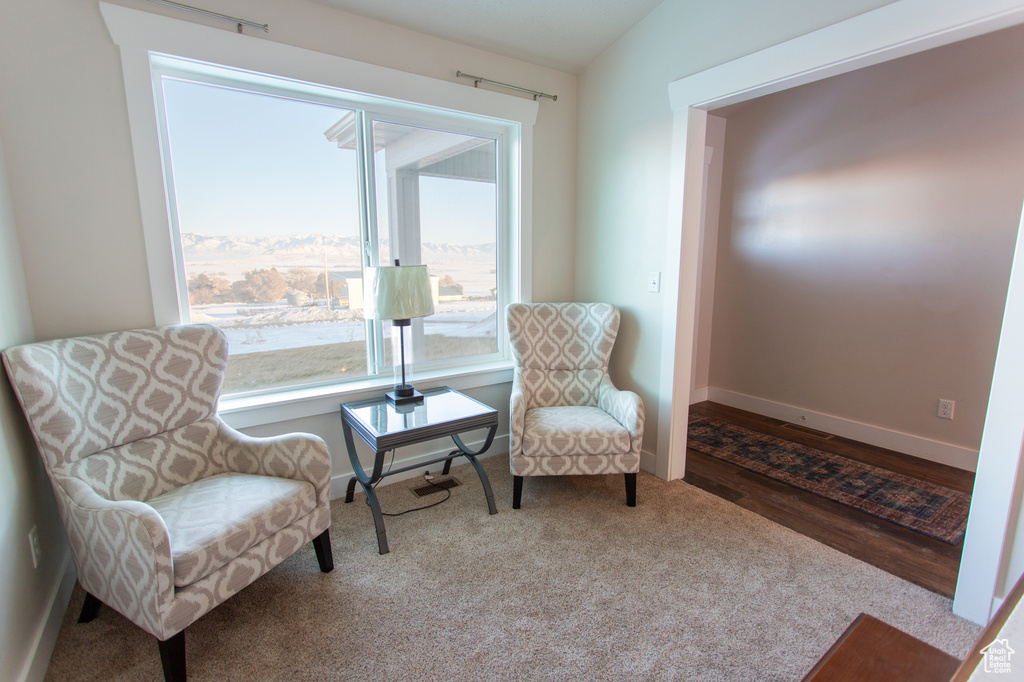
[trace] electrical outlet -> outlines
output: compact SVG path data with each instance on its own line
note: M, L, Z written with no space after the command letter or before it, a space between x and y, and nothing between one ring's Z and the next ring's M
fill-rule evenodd
M38 568L39 563L41 556L41 549L37 526L33 526L28 534L28 538L30 546L31 556L34 568Z
M937 417L945 419L952 420L954 416L955 401L947 399L938 399Z
M661 273L653 271L649 273L648 284L648 292L653 293L659 293L660 289Z

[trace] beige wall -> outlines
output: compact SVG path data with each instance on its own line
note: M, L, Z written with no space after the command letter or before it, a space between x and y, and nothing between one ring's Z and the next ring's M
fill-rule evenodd
M637 391L644 400L647 417L643 450L652 453L669 447L657 439L659 408L672 397L663 391L662 338L671 338L674 329L664 330L666 288L659 294L647 293L647 272L665 270L669 207L673 116L666 91L670 82L886 4L889 0L846 0L839 2L792 0L782 4L745 0L702 2L667 0L579 74L578 162L575 294L578 300L604 300L620 306L624 318L612 360L612 377L620 386Z
M1024 28L1017 27L741 104L728 118L709 383L714 387L975 450L980 443L1024 188L1024 73L1019 66ZM957 400L954 421L935 417L937 398Z
M0 384L0 577L0 669L2 677L14 679L30 672L38 676L40 668L32 669L34 650L48 619L51 604L56 597L68 551L62 527L42 464L9 384L4 379ZM0 348L33 341L32 323L26 300L26 293L2 147L0 150ZM33 567L27 535L34 525L39 531L42 560L38 568Z

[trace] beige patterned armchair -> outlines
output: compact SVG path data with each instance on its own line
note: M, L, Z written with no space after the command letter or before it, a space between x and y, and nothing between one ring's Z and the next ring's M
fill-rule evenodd
M507 307L507 323L515 368L510 404L510 468L514 478L513 508L520 508L524 476L623 473L625 477L627 504L635 507L636 483L644 425L644 406L637 393L615 389L608 375L609 361L621 318L615 306L603 303L516 303Z
M328 531L330 458L323 440L305 433L272 438L250 438L228 427L215 413L227 357L227 341L217 328L207 325L186 325L88 336L19 346L3 351L3 361L49 474L67 534L79 580L87 595L79 622L92 620L103 602L157 638L166 680L185 679L184 629L218 604L242 589L312 540L322 572L334 568Z

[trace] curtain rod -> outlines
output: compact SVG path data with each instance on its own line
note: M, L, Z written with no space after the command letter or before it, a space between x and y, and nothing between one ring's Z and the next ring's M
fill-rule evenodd
M471 75L457 70L456 77L474 79L474 87L478 87L481 82L483 82L497 86L515 90L526 93L531 94L535 101L540 97L549 98L556 102L558 95L551 95L538 91L521 87L500 82L482 77Z
M243 26L247 26L269 32L269 24L260 24L243 19L206 10L187 5L171 0L148 0L151 2L200 14L206 16L229 21L236 24L238 33L242 33Z

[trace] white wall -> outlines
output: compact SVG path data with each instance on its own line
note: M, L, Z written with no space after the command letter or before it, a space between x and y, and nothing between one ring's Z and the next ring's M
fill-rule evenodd
M812 0L793 0L782 5L748 0L696 3L685 0L667 0L580 74L579 95L577 216L575 293L578 300L605 300L621 307L624 319L613 358L612 375L618 385L637 391L644 400L647 416L644 450L663 455L669 444L659 437L659 411L670 397L663 386L662 339L666 331L670 338L675 329L664 330L666 292L678 279L666 270L666 245L672 241L666 231L669 212L673 117L666 90L672 81L888 3L884 0L851 0L829 3ZM646 278L649 271L663 271L662 294L647 294Z
M42 667L35 663L33 654L48 624L52 603L58 600L58 592L69 557L69 551L44 468L12 390L5 378L0 384L0 577L0 605L0 670L16 679L25 676L40 679L53 644L44 645ZM2 147L0 147L0 349L34 340L27 299ZM33 567L27 536L34 525L39 531L42 560L38 568Z
M982 433L1020 211L1024 170L1024 74L1018 61L1024 28L1015 27L760 98L729 114L709 384L717 388L963 448L969 460L954 464L974 470ZM940 397L956 400L955 420L938 419L935 404Z

